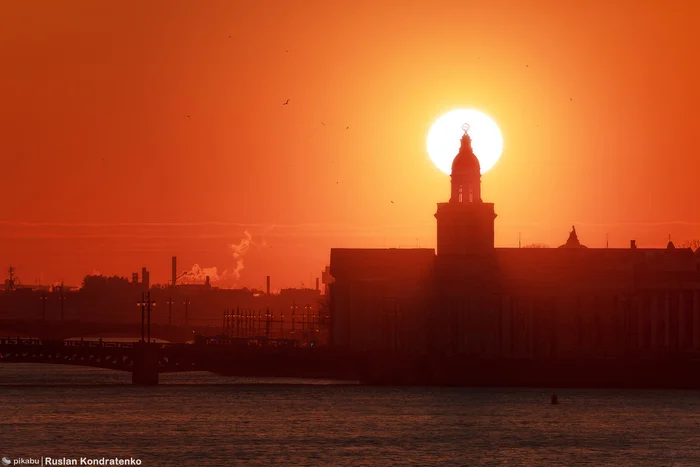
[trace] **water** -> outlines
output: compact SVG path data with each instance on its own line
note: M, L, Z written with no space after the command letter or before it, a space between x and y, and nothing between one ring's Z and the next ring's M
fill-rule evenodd
M0 457L134 457L151 466L294 465L589 465L593 466L700 465L700 392L678 391L557 390L560 405L549 404L550 391L534 389L394 388L377 388L334 384L298 385L272 383L297 383L303 381L227 378L201 373L161 375L161 387L131 387L129 374L96 369L45 365L1 364L0 369Z

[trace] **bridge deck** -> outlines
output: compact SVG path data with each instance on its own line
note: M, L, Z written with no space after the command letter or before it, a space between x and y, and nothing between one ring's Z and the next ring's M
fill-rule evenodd
M268 341L263 343L259 340L237 341L225 343L183 344L162 343L53 340L0 338L0 362L47 363L86 366L134 372L138 372L146 368L148 372L156 373L191 371L206 371L239 376L268 376L303 377L357 380L358 376L356 371L358 360L346 361L327 349L290 347L286 341Z

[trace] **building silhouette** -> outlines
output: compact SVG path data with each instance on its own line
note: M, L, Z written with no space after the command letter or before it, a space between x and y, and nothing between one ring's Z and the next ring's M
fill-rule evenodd
M494 248L495 204L482 201L480 165L473 152L469 135L465 132L458 155L453 160L449 201L437 205L437 249L331 249L330 282L331 344L335 347L356 350L504 358L671 358L700 352L700 250L675 248L670 240L666 248L640 249L632 239L629 248L588 248L580 243L575 227L560 248Z

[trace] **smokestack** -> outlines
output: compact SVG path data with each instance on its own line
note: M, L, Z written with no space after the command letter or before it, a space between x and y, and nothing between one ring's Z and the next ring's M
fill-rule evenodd
M266 279L266 289L267 295L270 295L270 276L267 276Z
M637 248L636 244L636 240L630 240L630 247L631 249L635 249Z
M210 276L206 276L205 279L205 286L208 287L210 286Z
M319 283L319 278L316 278L316 291L319 291L320 290Z
M149 290L149 277L150 275L146 267L142 267L142 283L143 287L145 290Z
M172 284L173 288L176 284L177 276L177 257L173 255L172 260Z

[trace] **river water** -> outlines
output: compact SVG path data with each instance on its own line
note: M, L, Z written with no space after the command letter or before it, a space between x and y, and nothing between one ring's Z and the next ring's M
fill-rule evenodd
M131 387L130 374L105 370L54 365L0 364L0 456L13 460L31 458L133 458L148 466L318 465L560 465L623 466L700 465L700 391L557 390L560 405L549 404L551 389L379 388L320 381L227 378L203 373L162 374L160 387Z

